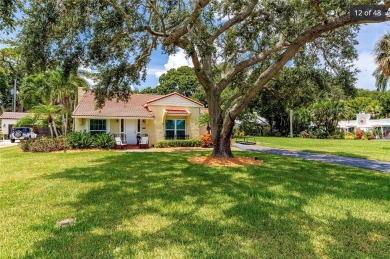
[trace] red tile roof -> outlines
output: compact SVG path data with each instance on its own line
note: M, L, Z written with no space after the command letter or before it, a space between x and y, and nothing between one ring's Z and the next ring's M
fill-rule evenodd
M94 98L96 96L90 92L86 92L80 101L78 105L74 111L72 115L76 117L122 117L145 118L154 118L154 114L146 109L143 105L149 101L158 98L163 97L163 95L137 94L132 94L127 102L112 100L106 100L104 107L100 109L96 109L95 106L96 102Z
M185 110L180 110L166 109L167 114L178 115L185 115L189 114L189 112Z
M29 113L19 112L4 112L0 117L0 119L20 119L26 116L33 115Z

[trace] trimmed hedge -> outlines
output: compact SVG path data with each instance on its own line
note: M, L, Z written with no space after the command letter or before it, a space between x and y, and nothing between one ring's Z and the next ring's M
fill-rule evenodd
M160 148L179 147L201 147L201 140L199 139L191 139L189 140L162 140L155 143L155 147Z
M44 137L44 138L21 140L19 145L24 152L48 152L65 150L70 148L66 138L62 137L54 138L48 138Z

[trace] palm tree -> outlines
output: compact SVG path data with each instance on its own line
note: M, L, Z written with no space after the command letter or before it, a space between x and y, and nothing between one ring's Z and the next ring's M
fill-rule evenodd
M68 78L64 78L62 71L57 69L58 70L51 70L47 72L30 76L25 79L21 87L21 99L25 107L34 107L40 104L51 106L60 105L61 107L60 112L62 119L62 133L66 136L70 123L70 115L75 107L78 87L88 88L88 85L85 79L81 78L78 74L70 74ZM54 117L54 114L50 115Z
M62 122L63 134L67 135L69 124L69 118L71 114L75 107L78 89L79 86L85 89L89 87L86 80L82 78L77 74L70 74L68 78L65 78L61 70L52 70L46 73L46 75L48 84L51 86L52 91L52 95L55 100L55 104L60 104L62 107L61 115L62 117Z
M378 91L385 91L387 87L388 83L388 80L390 76L390 34L386 34L379 40L375 47L374 53L375 57L375 62L376 62L378 66L376 70L374 71L373 75L375 76L376 80L376 86Z
M33 111L36 115L40 117L43 116L46 118L51 134L52 138L54 136L58 137L58 133L57 126L55 122L55 115L59 113L62 109L61 106L57 105L49 105L41 104L34 107Z
M204 113L199 116L198 121L199 126L202 126L207 125L206 129L207 129L209 135L211 131L211 128L209 124L210 120L209 115L209 113Z

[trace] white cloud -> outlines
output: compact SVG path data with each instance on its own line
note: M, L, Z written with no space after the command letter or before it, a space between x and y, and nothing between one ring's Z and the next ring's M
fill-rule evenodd
M375 78L372 74L376 68L376 65L374 60L374 56L370 53L365 51L359 54L359 57L357 61L355 61L355 65L360 71L360 73L358 73L357 78L358 79L356 84L357 88L369 89L371 90L375 89Z
M148 69L148 73L153 73L156 77L160 77L161 75L165 73L169 70L173 68L178 68L182 66L186 66L193 67L192 61L187 57L182 49L180 49L176 54L168 56L168 60L167 62L164 66L164 70L163 68L158 68L156 67Z

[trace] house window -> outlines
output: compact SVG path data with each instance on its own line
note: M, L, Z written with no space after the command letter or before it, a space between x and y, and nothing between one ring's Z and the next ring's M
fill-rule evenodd
M166 120L166 139L184 139L185 137L185 120Z
M90 132L93 134L101 133L106 132L106 120L97 120L91 119L90 122Z

